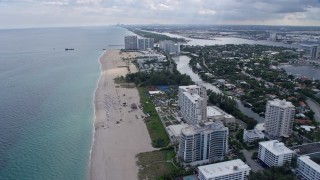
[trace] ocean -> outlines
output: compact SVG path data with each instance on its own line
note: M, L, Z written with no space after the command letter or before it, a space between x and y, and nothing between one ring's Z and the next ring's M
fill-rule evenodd
M53 28L17 29L0 30L0 164L0 179L12 179L27 180L50 179L68 180L75 179L79 180L87 178L93 133L94 108L93 98L100 72L99 58L102 54L104 49L123 48L124 41L122 37L133 34L122 27L113 26L106 27L87 27ZM75 48L66 52L65 48Z

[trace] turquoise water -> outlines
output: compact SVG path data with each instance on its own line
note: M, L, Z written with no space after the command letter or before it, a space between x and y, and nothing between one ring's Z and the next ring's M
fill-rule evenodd
M122 45L124 36L132 33L119 27L111 26L109 27L29 29L7 30L0 30L0 153L0 179L86 179L87 177L92 140L94 111L93 106L93 96L100 73L100 67L98 60L102 53L102 48L121 48L121 46L107 46L111 45ZM65 51L64 48L74 48L74 51Z

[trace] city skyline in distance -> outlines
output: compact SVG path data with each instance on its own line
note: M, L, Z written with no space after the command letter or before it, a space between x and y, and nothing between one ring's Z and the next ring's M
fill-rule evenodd
M244 0L240 1L232 0L218 0L214 1L204 0L188 0L184 1L178 0L143 0L139 1L135 0L114 1L98 0L43 0L39 1L33 0L0 0L0 28L50 27L75 26L101 26L113 24L204 24L221 25L225 24L236 25L269 25L302 26L320 26L320 0L277 0L264 1Z

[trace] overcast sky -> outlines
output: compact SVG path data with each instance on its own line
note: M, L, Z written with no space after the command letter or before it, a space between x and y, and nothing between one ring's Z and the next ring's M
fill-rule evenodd
M119 23L126 24L238 24L279 25L320 25L320 0L0 0L0 28L25 27L69 26L106 25Z

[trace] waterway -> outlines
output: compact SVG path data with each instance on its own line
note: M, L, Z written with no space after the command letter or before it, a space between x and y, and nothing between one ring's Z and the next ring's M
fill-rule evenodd
M197 45L202 46L206 45L210 45L239 44L256 44L274 46L294 48L300 48L300 44L286 44L279 42L265 41L261 40L257 41L245 39L231 37L227 37L217 38L213 40L198 39L188 38L178 35L169 33L158 33L163 34L172 37L180 38L184 38L188 41L187 45ZM177 64L177 68L180 73L186 74L190 76L194 82L203 84L206 88L215 91L213 92L221 93L221 91L216 87L208 83L204 83L201 79L197 74L193 72L189 65L190 58L187 56L180 56L173 59ZM320 79L320 69L309 65L298 66L290 65L284 65L280 67L285 69L288 74L294 75L298 77L304 76L313 79ZM243 106L243 104L239 101L237 101L239 110L246 115L255 119L260 123L265 121L265 119L254 112L249 108Z
M314 67L310 65L304 65L300 66L292 65L282 65L280 67L285 69L288 74L291 74L297 77L299 77L303 76L307 77L311 79L320 79L320 69L318 67Z
M199 76L198 74L194 73L189 65L190 59L188 56L178 56L173 58L174 61L177 65L177 69L180 73L189 75L193 81L197 84L199 84L203 85L207 89L212 90L212 91L217 93L221 93L221 92L217 87L212 85L212 84L204 82Z
M210 45L216 45L235 44L250 44L254 45L255 44L273 46L283 47L294 48L301 48L300 44L287 44L280 42L276 42L264 40L252 40L240 38L232 37L218 37L212 40L204 39L200 39L188 38L180 35L168 33L158 33L161 34L166 35L170 37L181 38L183 38L187 40L187 45L192 45L197 46L197 45L201 46Z

